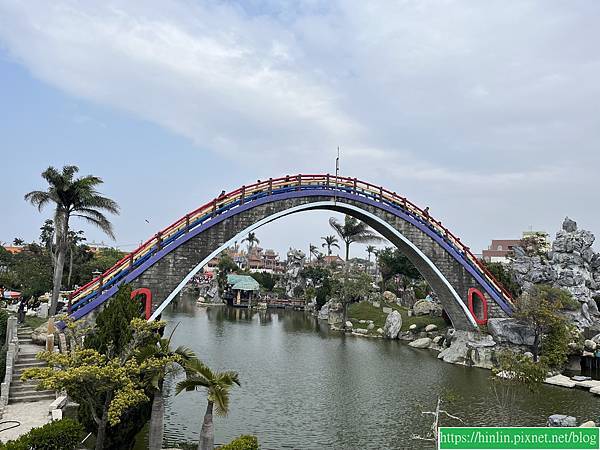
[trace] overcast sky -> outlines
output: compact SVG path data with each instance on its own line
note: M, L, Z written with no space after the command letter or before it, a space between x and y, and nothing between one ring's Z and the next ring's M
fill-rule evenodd
M402 1L394 2L245 0L241 1L125 1L0 0L0 144L2 174L0 187L0 241L37 238L44 216L23 201L24 192L44 187L38 174L49 165L75 164L105 180L102 191L119 202L123 214L114 220L118 244L127 249L219 193L256 180L289 173L334 171L335 147L342 147L341 173L381 184L427 207L477 252L493 238L516 238L524 229L544 229L554 234L566 214L585 228L600 233L598 182L600 122L600 1ZM305 247L329 232L326 211L288 218L257 232L262 244L282 250L291 245ZM104 239L98 231L77 224L94 240Z

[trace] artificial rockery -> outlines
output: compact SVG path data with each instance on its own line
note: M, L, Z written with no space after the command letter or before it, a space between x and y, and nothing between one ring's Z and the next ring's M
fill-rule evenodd
M591 249L596 237L588 230L578 230L577 223L567 217L562 224L562 229L558 231L549 252L530 250L519 247L514 249L514 256L511 265L516 280L526 292L534 285L545 284L566 290L580 303L580 307L572 311L566 311L576 327L582 330L591 328L595 329L600 323L600 315L597 304L595 299L600 299L600 254Z
M592 248L595 238L591 232L578 229L575 221L566 217L551 246L543 239L524 239L521 247L516 247L507 269L523 293L516 300L517 312L513 318L492 318L477 332L448 329L444 332L426 333L422 330L411 333L399 333L395 336L383 335L389 338L397 338L424 342L428 337L426 347L439 351L438 357L447 362L493 369L498 365L500 357L508 351L536 360L541 345L543 355L545 338L547 350L555 346L549 336L558 329L566 329L562 343L569 343L565 354L570 354L576 361L578 356L591 356L596 349L600 349L600 314L595 300L600 300L600 253L596 253ZM528 298L560 295L569 292L555 316L564 319L553 331L551 326L536 330L534 324L539 316L548 315L547 304L542 303L547 309L524 311ZM385 328L392 328L397 318L390 314ZM564 363L559 356L559 363L550 368L559 369ZM591 339L583 340L583 335L589 335Z

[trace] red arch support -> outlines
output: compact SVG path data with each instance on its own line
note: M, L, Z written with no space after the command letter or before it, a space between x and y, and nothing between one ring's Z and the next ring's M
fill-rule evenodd
M143 300L145 307L145 316L146 320L149 320L151 316L152 300L152 294L149 288L140 288L131 292L131 299L135 299L139 295L144 295L144 300Z
M473 317L475 321L478 325L486 325L488 320L488 306L487 301L485 297L478 289L474 288L469 288L468 293L468 308ZM474 301L473 296L476 295L480 300L482 304L482 317L480 318L476 316L474 305Z

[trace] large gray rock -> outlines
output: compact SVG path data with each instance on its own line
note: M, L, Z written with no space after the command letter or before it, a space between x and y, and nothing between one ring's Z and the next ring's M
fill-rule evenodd
M384 337L391 339L396 339L400 330L402 326L402 318L400 313L396 309L387 316L385 324L383 329L384 331Z
M415 316L429 315L441 315L442 310L442 306L438 303L433 301L423 300L419 300L414 304L413 308L413 312Z
M480 367L489 369L493 367L495 347L496 343L491 336L478 333L455 330L452 337L450 346L444 349L438 354L438 358L449 363Z
M34 344L40 345L45 347L46 345L46 341L48 329L48 323L45 323L34 329L32 333L32 340Z
M397 295L390 291L386 291L383 293L383 297L385 301L389 303L393 303L397 301Z
M548 427L576 427L577 423L576 418L572 416L563 415L559 414L555 414L548 417L547 424Z
M427 348L431 345L432 341L431 338L426 337L424 338L416 339L416 340L409 343L408 345L415 348Z
M516 345L522 345L531 346L534 344L535 336L534 331L525 324L520 322L515 319L505 318L493 318L488 320L488 330L494 340L500 343L506 343Z
M318 315L318 319L327 320L328 320L329 314L329 302L328 302L324 304L319 311Z
M340 324L344 322L344 315L343 306L341 303L332 301L329 306L328 317L328 324L333 325Z

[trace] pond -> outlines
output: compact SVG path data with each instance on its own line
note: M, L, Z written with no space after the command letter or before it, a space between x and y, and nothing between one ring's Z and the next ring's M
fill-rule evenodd
M489 371L439 362L434 351L414 349L402 342L349 336L330 331L327 325L301 311L281 310L255 311L221 306L208 308L196 306L192 299L184 299L166 310L162 318L169 322L168 331L177 325L173 340L174 345L188 345L214 370L238 370L243 387L232 389L230 414L226 418L215 417L215 443L225 443L242 434L257 434L263 449L314 449L333 448L346 449L383 448L396 449L427 448L427 442L411 440L411 434L426 434L431 424L431 418L421 412L434 409L438 395L448 400L445 407L469 426L544 426L548 416L555 413L574 415L581 421L595 418L600 406L600 400L584 391L544 386L535 394L523 388L514 388L507 393L504 389L493 389ZM165 436L170 444L197 440L206 404L204 392L187 392L174 396L175 380L168 382L169 397L166 405ZM448 425L461 425L454 421L444 421Z

